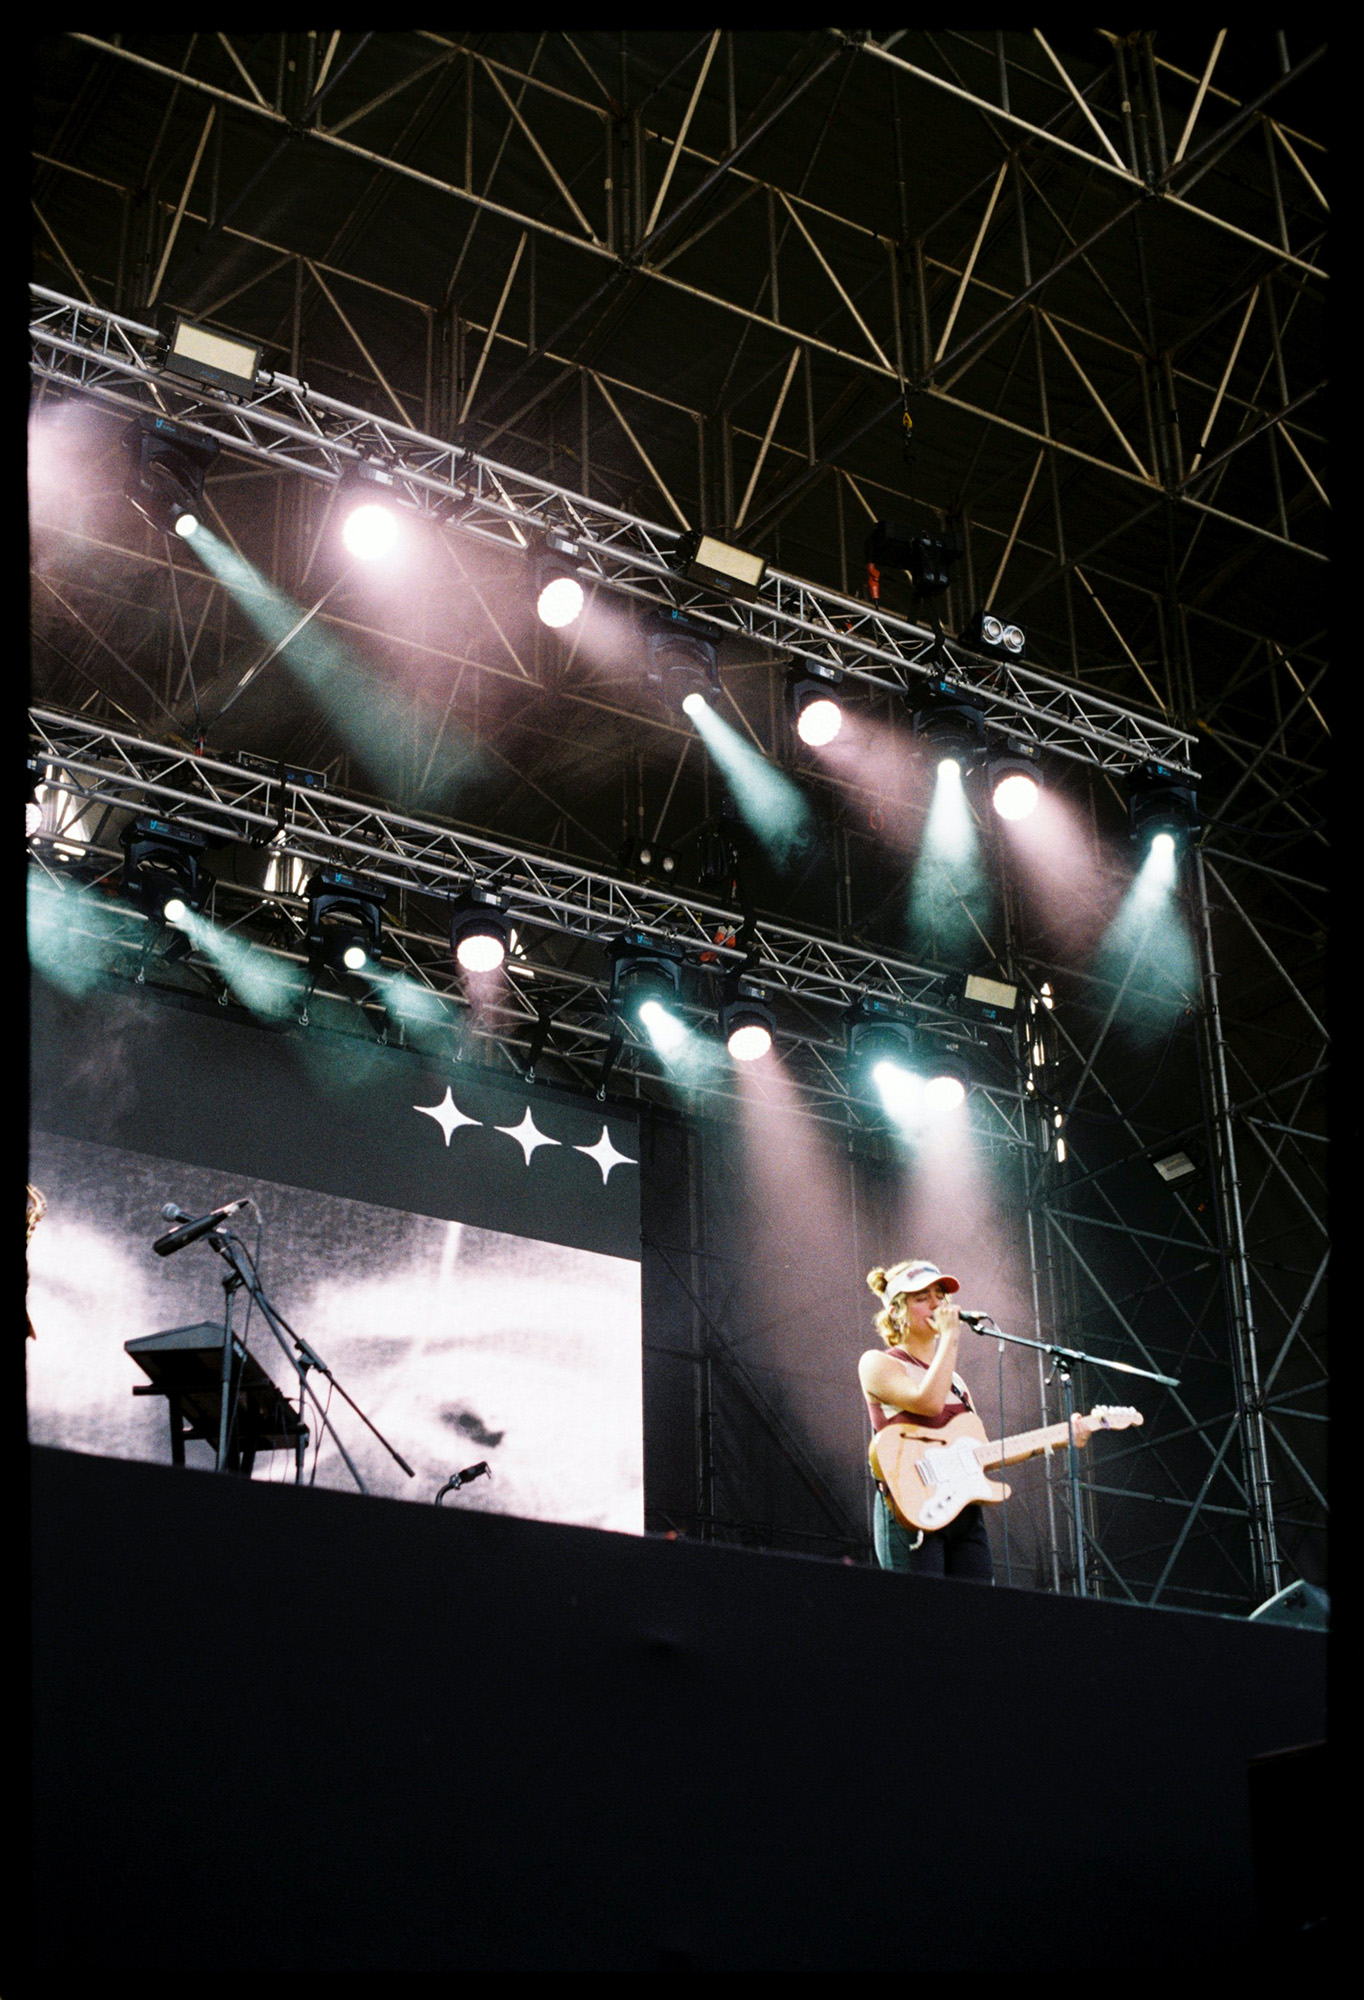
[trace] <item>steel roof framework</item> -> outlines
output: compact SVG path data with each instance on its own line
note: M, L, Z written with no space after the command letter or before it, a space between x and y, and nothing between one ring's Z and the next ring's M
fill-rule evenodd
M1107 37L1097 59L1048 32L785 37L764 91L745 90L758 41L710 30L671 42L623 37L617 77L599 37L191 37L184 57L144 37L86 38L92 89L137 76L160 92L182 169L157 136L141 181L61 138L38 189L39 242L58 287L102 302L84 322L49 295L50 332L77 325L74 352L47 351L52 372L134 401L152 393L148 370L99 374L97 323L171 301L266 343L303 394L302 430L335 428L312 473L333 476L350 440L387 457L405 432L437 476L478 463L473 509L497 535L510 497L533 525L556 492L594 494L602 565L628 589L677 597L663 518L732 534L826 584L784 583L782 651L833 644L841 604L870 678L893 690L930 634L857 598L859 522L904 504L874 439L913 412L918 508L961 527L966 546L944 622L957 630L971 604L1006 603L1066 677L1036 671L1025 723L1103 786L1146 737L1082 736L1094 701L1128 709L1137 729L1199 737L1204 802L1216 802L1192 909L1203 952L1200 1017L1222 1302L1198 1310L1236 1364L1229 1430L1204 1411L1218 1479L1239 1459L1240 1493L1195 1484L1179 1501L1182 1550L1230 1505L1254 1590L1307 1555L1321 1522L1321 1249L1325 1244L1319 922L1302 914L1321 891L1324 661L1311 615L1284 621L1268 609L1276 591L1302 607L1320 570L1327 505L1316 406L1325 148L1295 108L1319 50L1269 34L1232 70L1245 36L1220 30L1196 60L1169 61L1161 36ZM195 660L210 704L241 677L212 583L147 546L125 548L126 602L65 591L42 636L65 656L54 707L118 688L133 736L165 727L106 661L142 668L164 643L165 699L185 735L184 671ZM314 156L365 175L375 203L419 197L468 226L443 292L383 269L362 229L321 242L252 214L250 187L270 153L292 173ZM1114 1330L1127 1308L1083 1242L1108 1224L1138 1261L1151 1247L1094 1198L1080 1226L1071 1194L1037 1183L1038 1266L1066 1311L1108 1289ZM611 340L654 296L738 329L738 355L720 386L648 366L648 343ZM1120 1106L1133 1095L1096 1000L1065 1015L1085 1093ZM876 78L883 170L851 199L826 168L869 103ZM570 843L579 831L548 754L528 774ZM90 251L63 187L104 206L104 255ZM921 132L963 171L925 202ZM140 586L152 574L170 583L200 651ZM485 675L511 671L493 625L466 649ZM778 734L741 688L748 728L775 754ZM671 759L678 739L657 717L631 722ZM949 469L932 440L951 421L960 462ZM429 146L437 111L455 140L438 163ZM213 247L235 259L231 281L212 290ZM1035 940L1019 936L1017 965L1044 973ZM1259 574L1266 587L1238 602L1229 583ZM1126 1575L1143 1592L1159 1580L1135 1557ZM582 1013L583 1076L600 1047ZM820 1087L816 1000L808 1044ZM600 689L566 693L605 714ZM780 151L794 110L802 144ZM1037 689L1066 687L1056 714Z

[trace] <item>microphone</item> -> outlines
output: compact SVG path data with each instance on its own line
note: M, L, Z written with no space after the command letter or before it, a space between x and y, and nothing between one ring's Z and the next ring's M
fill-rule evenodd
M165 1219L181 1222L183 1226L169 1232L155 1240L152 1247L157 1255L165 1257L208 1234L240 1209L249 1205L249 1198L238 1198L199 1218L190 1218L174 1204L164 1204L161 1213Z
M958 1308L958 1314L960 1319L975 1331L979 1332L993 1325L992 1316L988 1313Z

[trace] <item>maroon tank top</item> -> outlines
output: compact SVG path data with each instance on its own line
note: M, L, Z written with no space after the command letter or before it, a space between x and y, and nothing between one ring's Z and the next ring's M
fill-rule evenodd
M938 1416L901 1410L884 1404L863 1390L873 1431L877 1432L891 1423L909 1421L928 1429L944 1428L957 1416L971 1411L972 1407L966 1386L955 1373L952 1379L952 1391ZM904 1364L927 1372L929 1364L906 1352L897 1345L887 1348L888 1353Z

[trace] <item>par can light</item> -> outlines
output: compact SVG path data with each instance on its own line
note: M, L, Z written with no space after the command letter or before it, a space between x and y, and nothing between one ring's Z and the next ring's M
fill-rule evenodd
M466 972L484 974L497 970L504 964L512 945L512 922L501 901L490 892L473 889L456 901L451 914L451 946L456 962Z

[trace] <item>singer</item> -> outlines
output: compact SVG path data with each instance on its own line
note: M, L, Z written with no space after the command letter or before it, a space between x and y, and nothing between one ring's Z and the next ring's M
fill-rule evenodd
M974 1409L968 1388L954 1370L962 1321L950 1297L960 1289L958 1280L924 1259L911 1259L869 1271L866 1283L885 1303L875 1322L885 1347L862 1353L857 1371L874 1432L908 1414L921 1426L941 1429L954 1417ZM980 1504L970 1505L939 1532L914 1533L898 1521L879 1481L874 1510L874 1545L879 1566L900 1572L993 1583L993 1561Z

